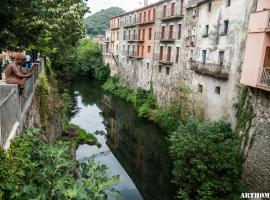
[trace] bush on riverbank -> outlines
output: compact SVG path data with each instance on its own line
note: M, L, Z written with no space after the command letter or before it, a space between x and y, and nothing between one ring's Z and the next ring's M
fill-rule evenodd
M241 194L241 174L242 158L238 148L239 146L238 140L231 130L230 125L223 121L211 122L206 121L200 122L194 119L188 119L185 123L181 123L176 131L172 133L169 140L171 144L170 150L172 157L174 166L173 170L174 180L179 187L178 195L178 199L188 200L190 199L201 200L218 199L216 200L229 199L234 199Z
M187 200L191 199L198 200L205 200L214 199L218 200L231 199L238 199L234 197L239 196L241 189L241 168L243 160L239 150L239 139L233 133L229 124L223 121L212 122L204 121L200 122L191 117L192 115L188 108L187 101L188 89L182 84L183 89L179 100L173 106L165 108L159 107L156 100L151 93L139 89L135 92L119 83L118 78L112 77L103 85L104 90L133 103L139 115L145 117L154 122L164 130L169 135L170 149L173 161L173 169L174 181L179 187L177 198Z
M50 144L45 142L41 137L37 129L27 129L12 142L10 149L6 153L0 148L0 196L3 199L25 200L32 199L61 199L65 200L72 199L84 199L103 200L107 199L107 193L114 192L108 188L111 184L118 183L120 177L107 178L106 168L90 160L84 163L76 163L72 155L72 151L74 146L74 140L70 141L56 140ZM77 172L79 175L81 179L77 180Z
M140 117L149 118L151 111L157 107L157 102L153 95L148 91L144 90L141 88L139 88L135 91L131 90L119 83L118 79L114 77L112 77L107 80L103 86L104 90L113 94L130 102L133 103L134 106Z
M81 40L78 46L75 51L75 55L74 62L73 66L69 68L74 76L82 75L86 76L91 75L98 80L102 81L106 81L109 78L110 74L110 70L108 65L103 64L102 58L102 54L101 50L98 45L91 40L89 39L85 39Z

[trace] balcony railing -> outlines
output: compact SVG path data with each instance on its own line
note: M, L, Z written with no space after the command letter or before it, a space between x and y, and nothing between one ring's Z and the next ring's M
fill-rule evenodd
M183 7L182 9L179 4L179 7L178 5L173 9L169 8L165 9L167 10L165 11L162 9L159 14L159 18L164 21L167 20L180 19L184 17L183 12Z
M129 42L135 42L139 40L138 37L138 35L136 34L129 34L131 35L126 35L125 41L126 40ZM143 41L145 40L141 40L139 41Z
M111 24L110 29L112 30L119 29L120 28L120 24L116 23L117 24Z
M128 20L125 22L123 22L123 27L126 28L133 27L137 25L137 23L136 19L132 19L134 20Z
M217 78L219 78L227 80L229 77L229 75L230 67L228 66L218 64L208 63L199 62L199 61L190 60L190 69L202 74L213 76Z
M162 32L157 32L156 35L156 39L161 41L162 42L173 42L175 41L177 37L176 38L176 33L173 29L171 32L166 30L163 34Z
M137 23L137 25L145 25L153 23L155 23L155 19L153 17L152 19L146 18L147 19L141 18L143 19L138 18Z
M258 85L268 89L269 91L270 89L270 69L267 69L263 67L261 70L259 79L258 84Z
M172 57L168 58L167 54L163 53L162 57L160 54L161 53L155 53L154 56L154 60L158 60L158 61L160 64L171 65L173 64L172 58L170 58Z

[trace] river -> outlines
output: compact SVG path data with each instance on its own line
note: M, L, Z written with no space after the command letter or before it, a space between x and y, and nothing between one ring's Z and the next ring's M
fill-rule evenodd
M171 163L168 152L168 145L164 135L156 125L138 117L132 105L124 100L117 98L103 92L100 83L86 78L74 79L71 89L71 95L76 103L72 111L72 117L71 122L78 125L89 132L94 133L103 147L99 148L95 146L80 145L76 153L76 159L81 160L92 158L102 164L107 166L110 175L120 175L120 184L113 186L120 194L123 200L172 200L174 195L175 188L171 181Z

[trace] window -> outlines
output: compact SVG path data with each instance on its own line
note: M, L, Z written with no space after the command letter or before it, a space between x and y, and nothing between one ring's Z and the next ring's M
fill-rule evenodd
M155 20L156 14L156 9L153 9L153 20Z
M151 51L151 46L148 46L148 53L152 52Z
M159 60L163 60L163 46L160 46L160 53Z
M169 75L170 71L170 68L168 67L166 67L166 75Z
M161 73L162 71L162 67L163 66L159 65L158 72Z
M128 36L128 40L131 40L131 31L129 29Z
M227 0L226 5L226 7L230 7L231 3L231 0Z
M138 33L138 40L140 40L141 36L141 30L139 30Z
M151 10L148 10L148 21L152 20L151 19Z
M142 46L142 53L141 54L143 58L144 55L144 46Z
M181 28L182 28L181 24L178 24L178 39L181 39Z
M219 95L220 95L221 91L221 89L218 85L215 89L215 93Z
M172 47L169 46L168 48L167 57L167 61L170 62L171 62L171 53Z
M219 65L222 66L223 66L224 62L224 51L219 51Z
M135 56L139 56L140 50L140 46L137 46L137 55Z
M163 18L167 17L166 16L166 10L167 8L165 4L163 7Z
M149 40L153 39L152 38L152 28L149 28L148 37Z
M129 59L127 59L127 64L129 64Z
M149 69L149 63L147 63L147 69Z
M175 3L171 3L171 16L174 16L175 10Z
M210 1L208 4L208 12L211 12L212 8L212 3Z
M144 22L146 22L146 12L144 12Z
M170 40L173 39L173 33L174 25L170 25L169 34L169 38Z
M165 33L165 26L162 26L161 35L161 39L164 39Z
M180 62L179 61L179 56L180 48L178 46L176 49L176 63Z
M198 92L201 93L203 92L203 85L199 84L198 87Z
M205 31L204 36L207 37L208 37L209 31L209 25L206 25L205 27Z
M144 41L145 37L145 29L143 29L143 36L142 38Z
M225 20L224 23L224 28L223 33L225 36L228 32L229 21L227 20Z
M132 66L134 64L134 60L132 58Z
M125 45L123 45L123 51L125 51Z
M206 50L202 50L202 63L205 64L206 63L206 59L207 51Z
M139 18L139 22L142 22L142 13L140 13Z
M123 39L125 42L126 38L126 31L124 31Z

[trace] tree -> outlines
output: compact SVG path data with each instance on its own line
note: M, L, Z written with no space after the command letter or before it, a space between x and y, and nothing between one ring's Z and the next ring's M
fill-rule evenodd
M101 10L101 11L94 14L90 16L85 19L85 23L87 34L91 36L100 35L105 35L105 32L109 27L110 18L116 15L117 15L121 14L125 12L123 9L116 7L112 7L105 10Z
M242 158L238 149L238 140L233 134L229 124L225 123L224 121L212 122L199 122L194 119L189 119L186 123L182 123L177 130L170 137L171 146L170 149L173 160L174 168L173 170L174 180L179 186L178 198L186 200L192 199L197 200L207 200L211 199L216 200L225 200L237 199L234 197L239 197L241 186L240 178L242 162Z

